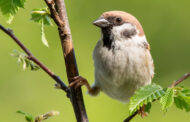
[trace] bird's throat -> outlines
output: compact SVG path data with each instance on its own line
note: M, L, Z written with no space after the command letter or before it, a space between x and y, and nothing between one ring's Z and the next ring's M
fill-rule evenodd
M113 37L111 35L111 28L109 27L105 28L102 28L103 40L103 46L109 49L109 50L114 48L113 43L112 45L113 41Z

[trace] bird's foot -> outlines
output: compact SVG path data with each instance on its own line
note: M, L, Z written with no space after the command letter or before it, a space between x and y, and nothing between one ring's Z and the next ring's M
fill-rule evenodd
M145 112L145 109L146 105L144 105L138 110L138 114L140 114L143 119L145 117L149 115Z
M69 85L69 87L79 88L77 87L81 86L85 85L89 91L91 88L87 80L81 76L77 76L72 79L70 80L72 81Z
M100 89L99 88L94 86L92 87L91 87L86 79L81 76L77 76L72 79L70 80L72 81L69 85L70 88L75 87L73 88L78 88L80 86L84 86L82 85L86 86L86 87L88 90L88 94L93 95L91 96L95 96L99 93Z

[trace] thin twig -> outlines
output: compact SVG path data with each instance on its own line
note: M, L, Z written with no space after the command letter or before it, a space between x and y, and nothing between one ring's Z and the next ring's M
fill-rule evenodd
M62 80L49 69L35 57L33 55L24 45L25 44L22 44L20 40L13 34L12 30L8 29L7 29L1 25L0 24L0 29L6 33L8 35L18 44L20 48L22 48L23 51L28 55L28 59L33 61L34 62L42 69L51 77L60 85L62 90L63 90L67 93L69 93L69 89L68 88Z
M187 73L185 74L180 78L172 83L169 87L171 87L172 88L176 86L189 77L190 77L190 73ZM136 112L129 116L123 121L125 122L129 122L131 120L136 116L138 112L136 110ZM153 100L153 102L154 102L154 101Z
M190 73L187 73L179 79L173 82L171 85L172 88L176 86L183 81L189 77L190 77Z
M133 120L133 116L134 118L138 113L138 111L136 111L136 112L126 118L123 122L129 122L132 118Z

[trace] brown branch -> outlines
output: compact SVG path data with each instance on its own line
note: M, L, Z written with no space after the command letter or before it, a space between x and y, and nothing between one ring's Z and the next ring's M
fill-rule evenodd
M56 24L57 24L59 33L64 56L67 74L68 79L69 83L71 83L71 79L74 77L79 75L76 61L75 56L74 50L72 42L72 38L69 25L67 14L65 6L64 0L54 0L48 1L50 0L44 0L49 8L50 10L51 16ZM88 122L88 118L86 112L84 104L82 92L80 87L76 89L72 88L71 87L70 97L73 107L77 121L78 122Z
M129 122L132 118L133 120L133 116L134 118L138 113L138 111L136 111L136 112L126 118L123 122Z
M57 25L59 28L59 26L63 26L64 24L60 18L55 8L55 4L54 0L49 1L51 0L44 0L50 10L50 15L51 17Z
M170 87L172 87L172 88L176 86L183 81L189 77L190 77L190 73L187 73L179 79L173 82Z
M190 73L187 73L185 74L180 78L172 83L169 87L173 88L174 87L176 86L189 77L190 77ZM138 113L136 110L136 112L129 116L124 120L124 122L128 122L134 118L137 114ZM156 100L155 99L155 101L156 101ZM153 100L153 102L154 102L154 101Z
M23 51L28 55L28 59L33 61L34 62L42 69L51 77L59 84L61 89L65 91L68 95L69 92L69 89L68 88L60 78L56 75L42 63L35 57L33 55L24 45L25 44L22 44L20 40L13 34L12 30L8 29L7 29L1 25L0 24L0 29L6 33L8 35L18 44L20 48L22 48Z

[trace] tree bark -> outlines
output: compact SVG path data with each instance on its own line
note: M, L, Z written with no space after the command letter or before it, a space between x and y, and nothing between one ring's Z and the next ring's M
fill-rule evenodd
M79 75L79 74L76 61L74 50L72 42L72 38L70 29L65 5L64 0L55 0L55 8L57 9L58 15L60 18L60 19L62 22L58 28L59 33L64 56L66 68L68 80L70 84L71 83L71 79ZM81 87L80 87L76 89L75 88L71 88L70 96L69 96L72 103L77 121L78 122L88 122L88 120L84 104L83 97L81 89Z

